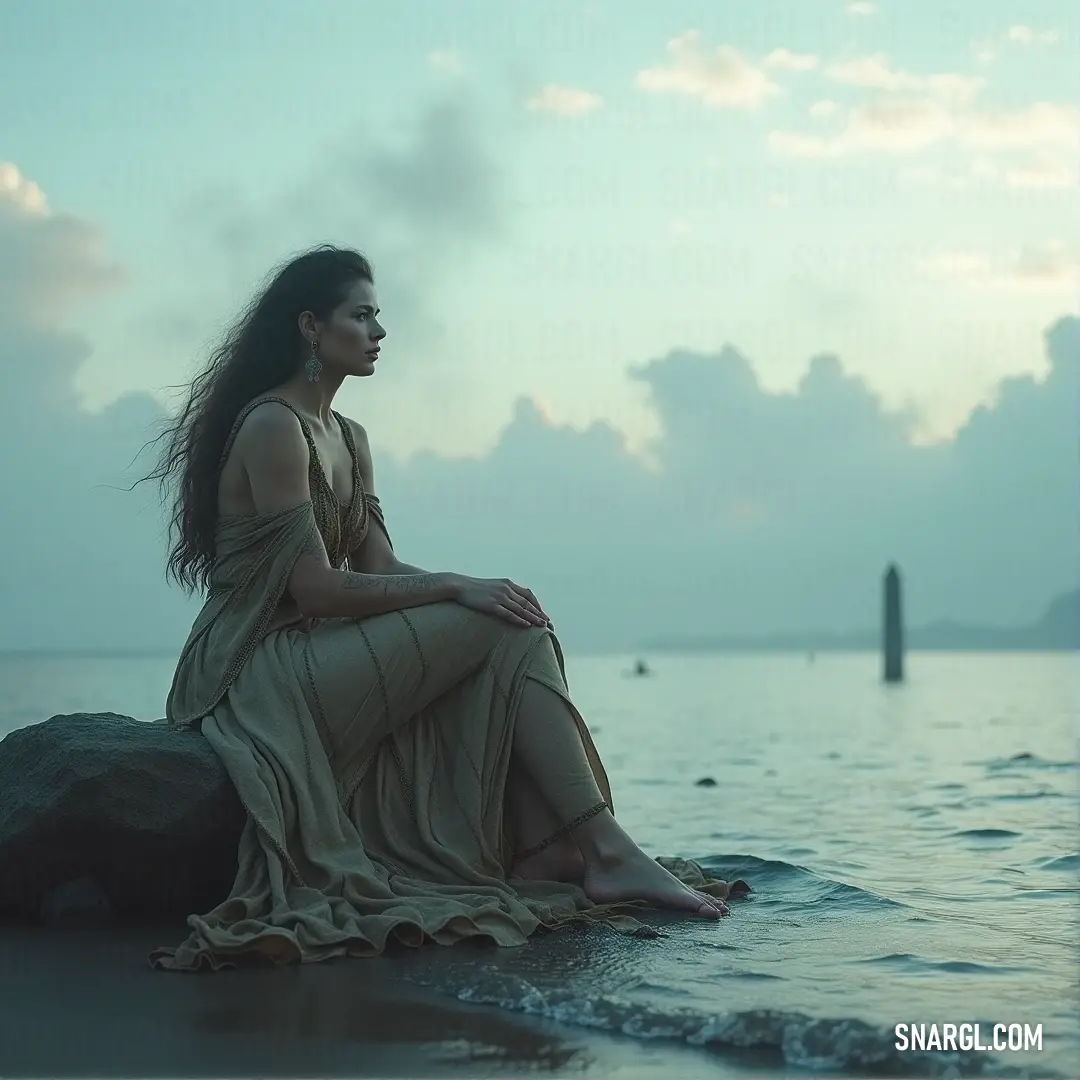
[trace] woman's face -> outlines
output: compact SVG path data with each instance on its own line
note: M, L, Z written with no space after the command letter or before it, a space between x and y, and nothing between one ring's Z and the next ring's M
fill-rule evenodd
M378 357L380 343L387 333L376 318L379 312L374 286L368 281L358 280L349 290L344 301L334 310L325 322L314 324L318 343L318 355L324 365L344 375L373 375Z

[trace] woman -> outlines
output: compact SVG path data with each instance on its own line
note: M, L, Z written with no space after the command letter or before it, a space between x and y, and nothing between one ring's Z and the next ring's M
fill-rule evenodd
M173 427L158 479L180 474L173 523L179 536L169 558L170 575L190 589L202 586L208 595L178 662L166 709L171 727L201 730L222 760L248 813L232 895L207 915L189 917L192 934L178 947L152 952L151 965L169 970L219 969L246 957L285 963L381 953L390 941L450 943L479 934L505 946L524 943L533 932L571 922L602 921L628 933L643 931L631 912L657 905L712 919L726 913L727 883L706 879L694 863L648 858L614 820L607 777L585 724L568 697L560 651L549 617L531 591L512 582L429 572L396 559L377 497L366 431L331 408L345 377L373 375L383 339L371 266L355 251L322 246L284 265L218 348Z

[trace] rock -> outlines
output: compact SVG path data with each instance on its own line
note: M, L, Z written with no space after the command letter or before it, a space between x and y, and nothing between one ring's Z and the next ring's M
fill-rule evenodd
M174 731L162 722L146 723L113 713L60 715L12 733L0 742L0 914L44 920L179 915L208 910L227 897L236 873L236 853L246 816L222 764L201 733Z
M697 780L694 786L705 787L713 787L717 786L717 781L711 777L707 776Z
M96 924L112 922L113 915L107 895L95 879L87 876L66 883L47 893L39 911L44 922L51 924L91 923Z

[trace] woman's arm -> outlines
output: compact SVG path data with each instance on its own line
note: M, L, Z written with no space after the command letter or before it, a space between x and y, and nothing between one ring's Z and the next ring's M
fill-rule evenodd
M411 582L421 589L424 582L448 580L453 590L452 599L474 610L489 613L519 626L552 626L532 592L506 579L496 580L475 579L455 574L432 574L397 560L387 534L380 521L372 520L364 540L349 555L350 568L358 578L393 583L394 590L407 592ZM361 478L367 493L375 495L373 468L367 434L361 426L350 420Z
M457 598L464 586L464 580L453 574L425 574L389 575L337 570L330 565L321 537L316 531L295 565L286 588L303 614L311 618L362 617ZM241 426L234 445L247 474L257 514L273 513L310 501L309 451L297 418L286 406L268 401L254 408Z

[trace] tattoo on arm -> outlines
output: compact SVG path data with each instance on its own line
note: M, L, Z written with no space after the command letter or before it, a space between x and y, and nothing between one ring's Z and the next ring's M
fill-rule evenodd
M427 574L391 576L344 572L343 585L345 589L363 590L368 589L387 595L393 592L412 594L426 592L437 588L438 583L435 575Z

